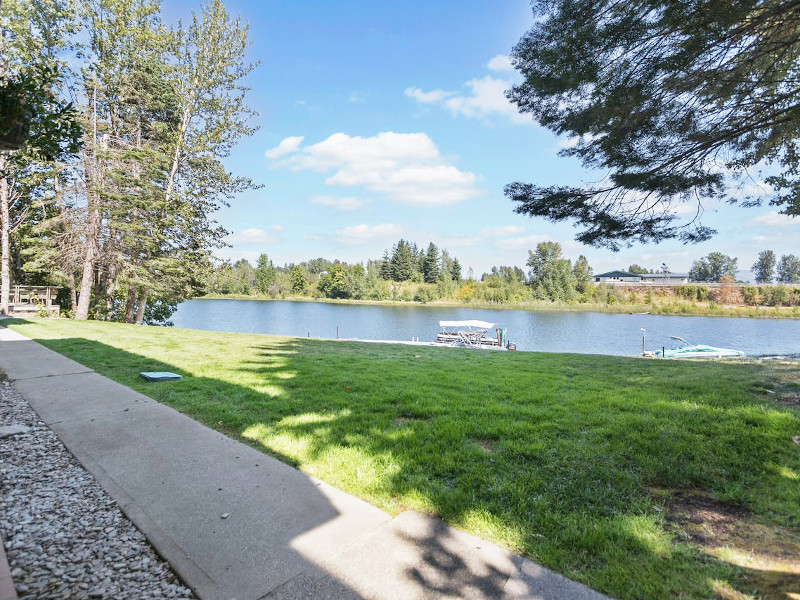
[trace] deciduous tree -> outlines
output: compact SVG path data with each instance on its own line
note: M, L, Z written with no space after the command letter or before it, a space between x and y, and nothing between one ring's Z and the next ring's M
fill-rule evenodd
M710 282L718 282L725 276L729 276L731 281L735 280L738 259L730 257L719 252L713 252L694 262L689 272L689 278L695 281Z
M529 275L530 284L536 297L556 302L572 302L576 296L576 282L571 261L562 257L562 250L560 244L556 242L542 242L537 245L536 251L529 251L529 257L526 264L531 268Z
M776 264L776 258L774 252L771 250L764 250L759 253L758 258L752 267L752 270L755 276L755 281L758 283L770 283L774 276Z
M777 266L778 280L782 283L800 283L800 258L792 254L781 256Z

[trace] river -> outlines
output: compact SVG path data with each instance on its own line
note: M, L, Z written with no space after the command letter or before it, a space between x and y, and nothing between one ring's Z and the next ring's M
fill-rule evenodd
M181 303L172 319L176 327L211 330L333 339L340 338L360 339L433 341L437 333L439 320L477 319L492 322L507 329L509 340L517 344L517 350L619 355L639 355L642 347L642 327L646 330L647 349L654 350L674 345L669 336L678 336L692 342L743 350L747 355L800 354L800 320L754 319L747 318L664 316L644 314L612 314L588 312L546 312L415 305L367 305L306 302L238 300L194 300Z

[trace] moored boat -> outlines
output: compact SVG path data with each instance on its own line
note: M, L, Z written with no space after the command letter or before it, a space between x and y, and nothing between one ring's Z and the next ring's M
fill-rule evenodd
M505 328L496 328L494 323L478 320L463 320L461 321L439 321L440 330L436 339L437 344L478 348L514 350L516 346L507 340ZM495 336L491 336L491 331L494 327Z
M682 338L675 336L670 336L670 338L680 342L684 345L678 348L664 349L654 352L654 356L666 358L731 358L744 356L744 352L737 350L717 347L699 344L691 344Z

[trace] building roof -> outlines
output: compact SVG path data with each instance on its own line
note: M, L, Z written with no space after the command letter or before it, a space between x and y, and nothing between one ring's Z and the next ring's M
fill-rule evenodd
M688 278L689 275L685 273L666 273L660 272L658 273L652 273L642 274L641 277L660 278Z
M628 272L616 270L613 271L596 275L594 276L597 277L615 278L630 277L635 278L640 277L640 275Z

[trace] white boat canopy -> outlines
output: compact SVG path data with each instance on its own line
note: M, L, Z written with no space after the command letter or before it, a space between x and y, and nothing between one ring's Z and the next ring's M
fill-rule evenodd
M439 325L444 328L451 327L449 328L466 327L470 327L482 329L491 329L496 324L478 320L465 320L463 321L439 321Z

